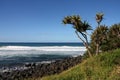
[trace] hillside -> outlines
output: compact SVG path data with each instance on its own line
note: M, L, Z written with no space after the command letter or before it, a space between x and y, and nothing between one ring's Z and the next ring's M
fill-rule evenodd
M39 78L35 80L120 80L120 49L116 49L118 50L115 50L111 52L107 53L109 52L106 52L97 56L92 57L94 58L89 58L86 60L85 60L80 64L70 69L59 74L54 75L46 77L44 77L41 79Z

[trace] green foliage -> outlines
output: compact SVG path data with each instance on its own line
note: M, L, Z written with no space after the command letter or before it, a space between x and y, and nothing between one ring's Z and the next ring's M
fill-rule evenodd
M82 32L86 32L86 30L91 30L92 29L90 25L89 26L88 22L84 21L82 21L79 15L74 15L72 16L67 16L64 18L62 22L64 23L62 24L69 24L73 25L73 28L77 30L77 31L81 33Z
M92 34L91 37L91 43L92 41L96 43L99 42L97 43L102 44L103 41L104 43L104 39L105 41L107 37L107 33L108 29L107 26L103 25L105 26L101 25L101 26L96 28Z
M108 33L109 39L110 50L111 49L113 49L120 48L120 24L115 24L111 26Z
M108 31L107 36L107 41L102 44L101 46L101 50L104 51L114 50L115 49L120 48L120 24L115 24L111 26Z

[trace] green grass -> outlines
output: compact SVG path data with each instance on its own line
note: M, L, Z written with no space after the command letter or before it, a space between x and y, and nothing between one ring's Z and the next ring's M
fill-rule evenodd
M97 56L92 57L94 58L89 58L86 60L85 60L80 64L74 67L59 74L49 76L45 77L44 77L41 79L39 78L34 80L119 80L120 80L120 73L117 72L120 71L117 67L120 67L120 49L118 49L116 50L108 53L106 52L101 54Z

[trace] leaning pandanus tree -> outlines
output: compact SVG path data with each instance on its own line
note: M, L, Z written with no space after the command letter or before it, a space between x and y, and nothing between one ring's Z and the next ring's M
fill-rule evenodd
M78 37L83 43L87 50L90 57L92 57L92 56L89 46L87 35L87 30L92 30L90 24L89 26L88 22L84 21L82 21L79 15L74 15L72 16L68 16L64 17L63 21L61 21L65 24L71 24L75 30L75 32ZM80 37L80 35L81 35L81 36Z

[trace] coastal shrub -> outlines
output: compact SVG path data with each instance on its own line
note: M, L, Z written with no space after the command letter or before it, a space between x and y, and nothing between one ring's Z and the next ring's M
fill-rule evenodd
M101 50L104 51L110 51L115 49L120 48L120 24L115 24L111 26L108 30L107 36L107 40L101 45Z

